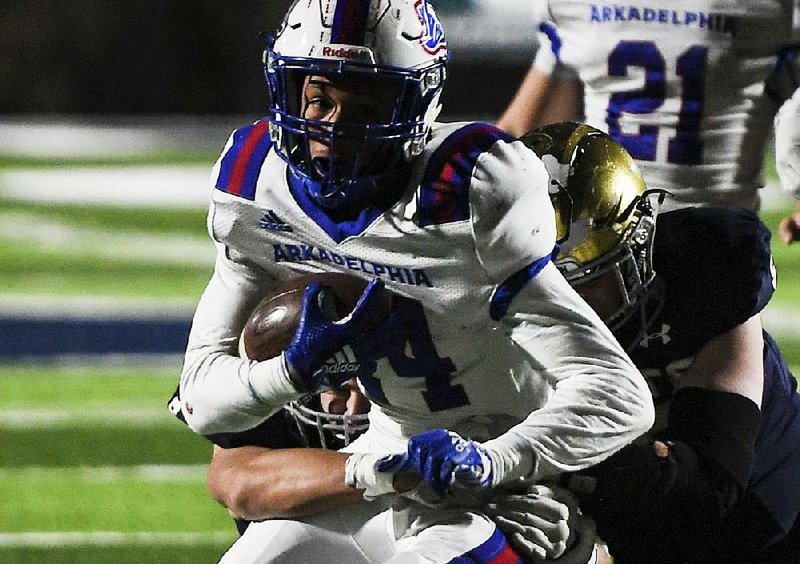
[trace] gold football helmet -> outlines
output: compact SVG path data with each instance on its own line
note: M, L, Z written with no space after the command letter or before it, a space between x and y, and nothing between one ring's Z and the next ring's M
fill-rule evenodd
M556 264L569 283L580 292L580 286L612 271L621 293L619 305L614 312L599 312L608 326L615 332L637 312L641 313L643 326L637 330L637 335L628 335L623 345L634 346L632 340L646 328L648 322L661 306L654 308L656 296L647 295L655 276L652 266L652 248L655 229L655 206L648 194L644 180L635 161L623 147L606 134L588 125L567 122L543 126L524 135L521 140L541 158L550 176L550 192L555 211L559 249Z

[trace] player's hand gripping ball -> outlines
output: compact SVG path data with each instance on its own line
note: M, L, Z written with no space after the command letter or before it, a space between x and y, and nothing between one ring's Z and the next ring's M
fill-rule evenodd
M343 381L375 371L375 358L359 354L362 342L371 340L388 318L391 306L390 299L379 280L367 281L351 275L334 273L321 273L292 279L282 285L260 302L248 319L240 341L240 355L255 360L265 360L284 353L287 364L299 380L298 387L308 392L315 392L339 385Z

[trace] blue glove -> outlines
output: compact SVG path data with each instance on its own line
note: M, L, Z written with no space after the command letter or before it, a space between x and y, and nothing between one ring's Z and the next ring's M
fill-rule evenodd
M394 473L414 471L433 488L438 495L443 496L453 487L486 489L492 484L492 462L484 448L478 443L461 437L456 433L442 429L436 429L412 437L408 442L407 453L392 455L378 461L376 467L377 471Z
M338 321L327 318L321 310L319 300L323 288L320 283L314 282L307 287L304 293L299 322L294 335L284 354L290 370L299 378L300 387L305 391L312 393L338 386L342 383L366 372L373 373L377 364L373 361L361 363L349 345L360 342L367 331L370 319L374 319L373 310L381 306L385 284L379 279L372 279L350 314Z

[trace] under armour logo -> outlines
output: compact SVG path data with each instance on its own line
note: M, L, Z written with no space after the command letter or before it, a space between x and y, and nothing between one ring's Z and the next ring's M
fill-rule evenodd
M660 339L663 345L665 345L670 342L671 338L668 334L671 328L668 324L662 324L660 332L652 333L645 336L640 343L640 347L646 348L649 346L649 342L658 339Z

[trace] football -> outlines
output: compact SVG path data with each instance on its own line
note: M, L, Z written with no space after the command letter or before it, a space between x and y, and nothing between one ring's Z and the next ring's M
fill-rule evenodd
M340 273L314 273L293 278L284 282L261 300L248 317L239 342L239 355L252 360L262 361L279 355L288 345L293 337L299 321L304 291L309 284L318 280L324 287L319 300L320 308L324 315L333 321L341 319L350 313L368 285L369 281L352 275ZM374 321L378 322L387 319L390 309L390 299L386 291L383 301Z

